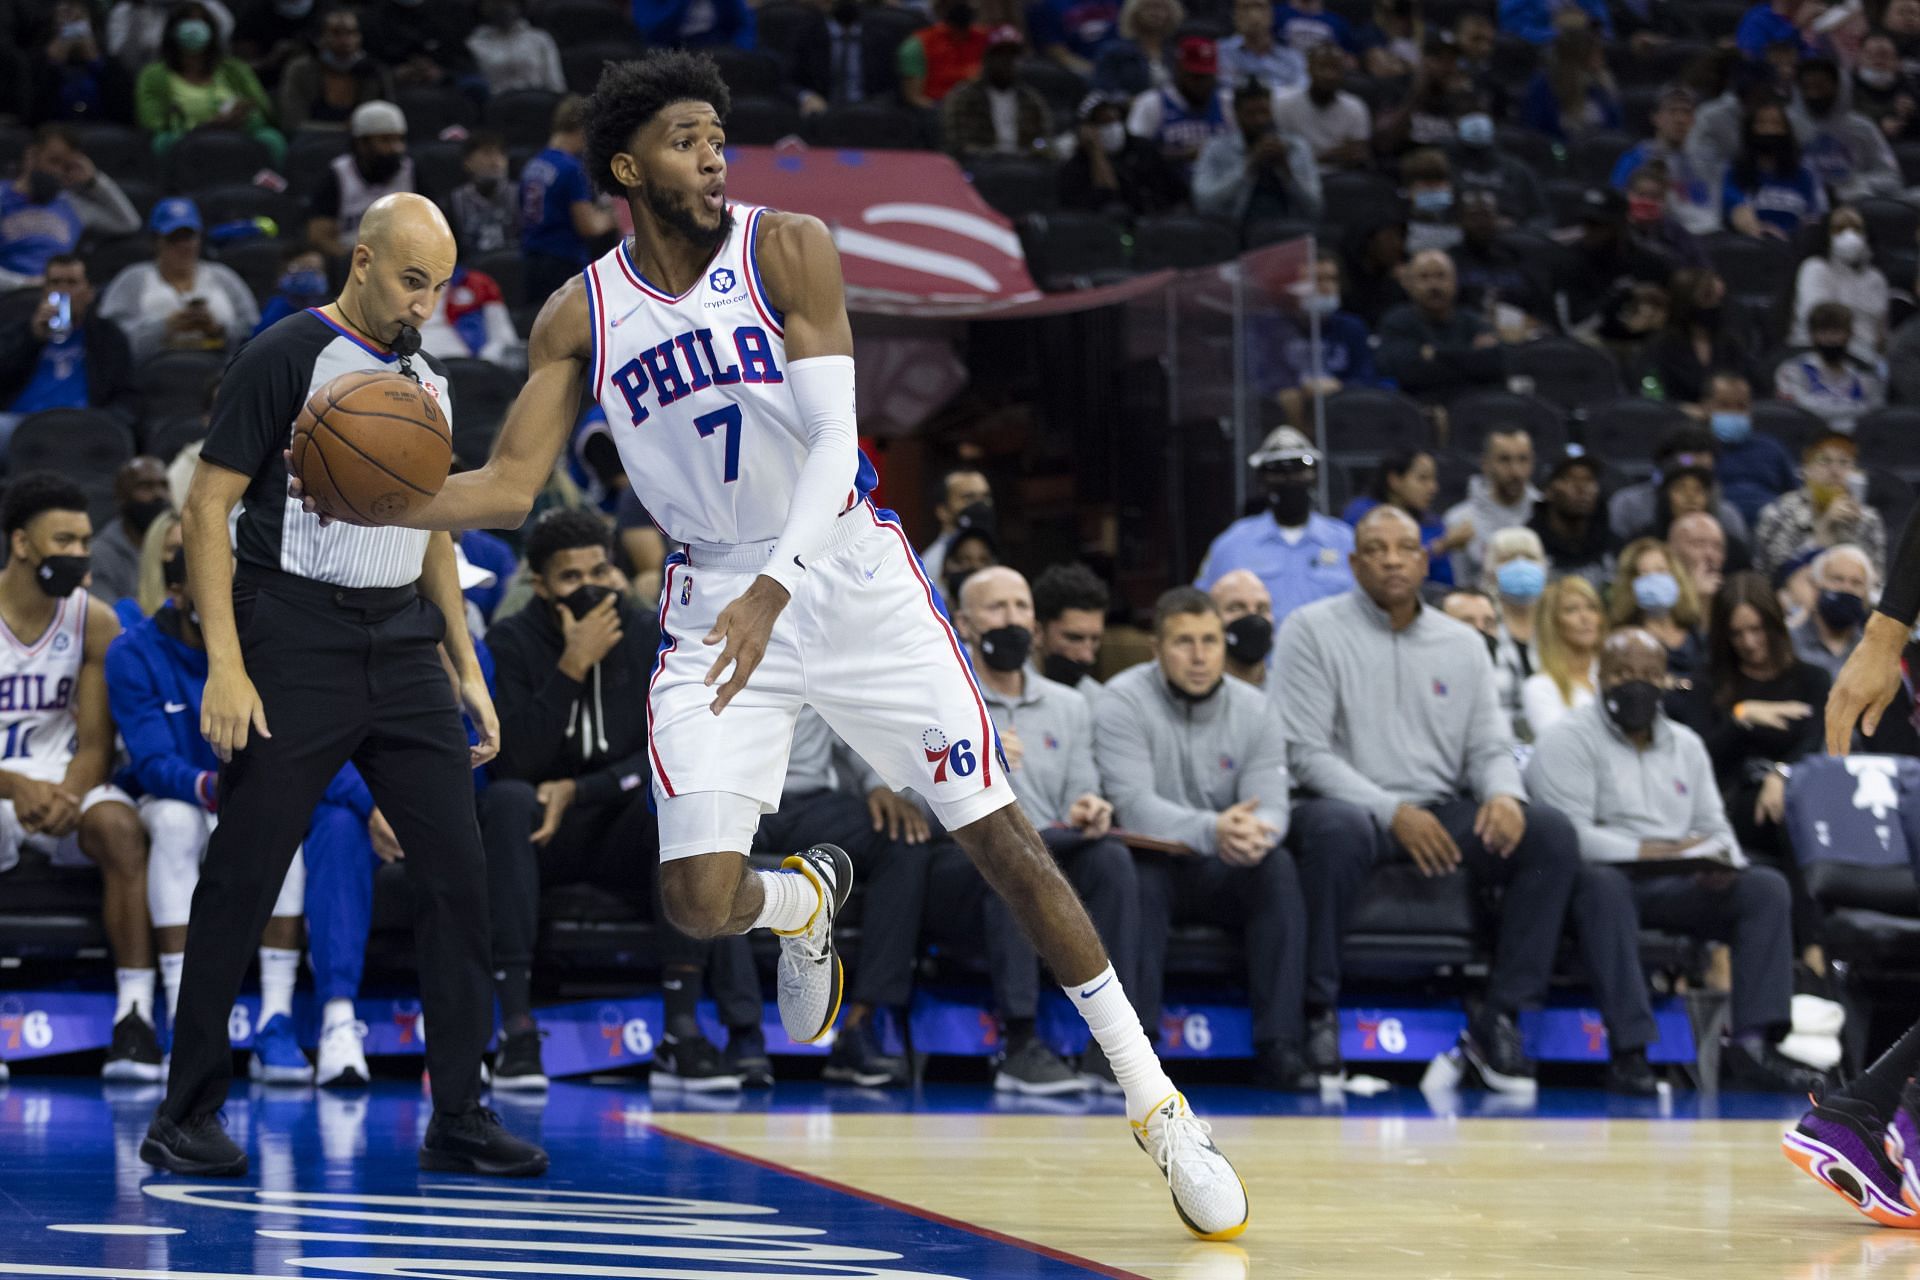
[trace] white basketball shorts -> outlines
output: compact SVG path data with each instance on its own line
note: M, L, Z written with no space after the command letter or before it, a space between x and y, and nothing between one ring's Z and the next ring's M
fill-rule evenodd
M0 873L10 870L18 863L20 849L27 847L46 853L55 866L87 866L89 861L79 848L77 832L61 837L27 832L18 820L13 801L0 801ZM67 766L65 761L19 760L8 769L42 781L57 782L64 778ZM81 800L80 810L83 815L99 803L116 802L133 808L134 802L123 790L109 783L91 788Z
M710 709L718 687L703 684L722 647L702 643L721 611L746 589L767 562L772 543L688 548L667 558L661 596L661 651L649 695L650 751L663 861L717 851L747 852L761 816L778 807L796 720L803 705L810 705L891 787L919 792L949 830L959 829L1014 801L994 729L962 643L896 517L863 501L842 516L773 628L766 653L744 688L719 716Z

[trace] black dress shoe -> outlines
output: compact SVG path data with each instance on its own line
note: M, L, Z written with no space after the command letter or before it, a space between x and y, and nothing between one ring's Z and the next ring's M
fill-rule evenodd
M501 1177L534 1177L546 1172L550 1159L544 1150L507 1132L496 1112L477 1107L467 1112L451 1115L435 1111L417 1156L421 1170L468 1173Z
M1613 1053L1607 1069L1605 1086L1608 1092L1630 1096L1657 1096L1659 1092L1659 1079L1648 1063L1644 1049L1631 1049Z
M1309 1067L1299 1050L1289 1045L1271 1044L1257 1049L1254 1073L1254 1083L1261 1088L1285 1092L1318 1093L1320 1086L1319 1073Z
M1736 1089L1820 1096L1832 1086L1832 1078L1829 1074L1782 1055L1773 1045L1762 1046L1757 1052L1736 1041L1731 1041L1724 1047L1721 1059L1725 1084Z
M1306 1048L1306 1060L1309 1067L1323 1077L1343 1075L1344 1071L1340 1045L1340 1024L1337 1010L1327 1009L1311 1017L1308 1024Z
M156 1113L138 1153L144 1161L162 1170L182 1175L204 1177L241 1177L248 1172L248 1161L244 1152L226 1133L217 1113L207 1113L177 1121Z
M1534 1063L1525 1055L1523 1039L1512 1015L1486 1008L1473 1018L1460 1038L1459 1046L1486 1086L1500 1092L1519 1094L1533 1093L1537 1087Z

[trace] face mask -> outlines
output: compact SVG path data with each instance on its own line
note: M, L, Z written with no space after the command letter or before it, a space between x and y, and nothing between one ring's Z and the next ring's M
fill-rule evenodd
M1893 86L1897 80L1897 72L1890 70L1869 70L1864 68L1855 73L1860 82L1871 89L1883 91Z
M1309 314L1316 314L1323 317L1330 316L1340 310L1341 298L1339 294L1326 295L1328 294L1313 293L1306 296L1302 301L1302 310Z
M69 42L81 42L87 40L91 34L90 24L85 19L65 24L61 29L60 37Z
M1824 117L1831 112L1835 104L1835 99L1830 98L1820 99L1807 98L1803 97L1803 102L1809 114L1815 117Z
M1657 221L1662 217L1664 210L1664 202L1658 199L1643 197L1628 197L1628 216L1631 221L1638 224L1649 224Z
M1868 256L1868 245L1866 239L1859 231L1849 228L1833 236L1831 244L1833 256L1837 261L1851 265L1858 264Z
M558 598L556 602L568 610L578 622L603 601L616 595L614 588L596 584L583 584L567 595Z
M280 292L290 297L299 298L315 297L324 293L326 289L326 276L322 271L308 270L287 273L280 279L278 287Z
M343 54L330 49L320 51L320 60L331 69L338 71L348 71L361 60L363 54L358 52Z
M1413 194L1412 205L1416 212L1433 215L1444 215L1451 210L1453 202L1452 190L1443 188L1418 191Z
M1499 637L1495 635L1483 634L1483 638L1491 659L1497 667L1499 663Z
M1854 594L1822 589L1816 601L1816 608L1820 618L1830 630L1838 632L1850 632L1865 622L1868 612L1864 599Z
M1815 343L1813 349L1820 355L1822 359L1831 364L1838 364L1844 361L1848 351L1848 345L1844 342L1839 343Z
M91 568L91 556L49 555L42 558L34 571L36 583L44 594L54 599L65 599L82 586Z
M971 504L959 512L955 518L956 528L969 530L976 529L983 530L991 537L996 529L995 509L990 501L979 501Z
M1273 622L1257 614L1248 614L1235 619L1226 625L1226 653L1231 660L1244 666L1253 666L1264 662L1273 647Z
M1731 444L1739 443L1747 439L1751 432L1751 420L1748 414L1735 412L1721 411L1712 413L1710 423L1713 435L1721 442Z
M991 670L1004 673L1017 670L1024 665L1031 651L1032 635L1028 628L1012 625L1006 625L989 630L981 635L979 645L981 656L986 666Z
M386 183L398 174L402 164L402 159L398 154L382 153L365 159L361 163L362 172L369 184L378 185Z
M312 11L314 0L274 0L274 7L277 14L281 17L287 19L298 19L306 17Z
M56 175L40 170L29 171L27 179L27 197L30 203L37 205L51 204L61 193L62 188L60 180Z
M175 40L180 49L189 53L196 53L205 50L212 40L212 29L209 23L199 19L188 19L179 23L175 29Z
M187 579L185 553L183 546L175 549L162 566L164 585L170 588L184 587Z
M1058 654L1049 654L1042 663L1042 673L1046 678L1070 687L1077 686L1080 681L1091 676L1092 666Z
M1656 572L1642 575L1633 582L1634 599L1639 608L1650 613L1667 613L1679 602L1680 592L1678 581L1671 573Z
M157 517L171 508L171 502L164 496L129 505L121 509L120 513L124 522L130 530L139 535L143 535Z
M1537 562L1526 559L1514 559L1503 563L1496 572L1496 583L1502 596L1517 603L1532 602L1543 593L1546 580L1546 569Z
M1457 127L1460 142L1470 147L1483 148L1492 146L1495 138L1495 125L1491 116L1484 113L1474 113L1460 117Z
M1776 136L1757 136L1752 141L1752 148L1756 156L1765 159L1779 159L1786 154L1789 143L1787 136L1780 135Z
M1604 705L1608 716L1623 733L1631 736L1643 733L1650 729L1659 711L1663 695L1659 687L1648 681L1637 680L1624 682L1606 691Z
M1307 523L1311 513L1312 493L1309 487L1297 484L1277 484L1268 490L1267 503L1269 510L1278 524L1284 527L1298 527Z
M1126 130L1123 122L1116 121L1098 126L1098 140L1104 152L1110 155L1119 153L1124 147L1126 140Z

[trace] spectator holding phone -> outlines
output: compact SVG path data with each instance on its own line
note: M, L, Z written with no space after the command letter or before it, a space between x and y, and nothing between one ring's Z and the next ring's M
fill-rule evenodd
M229 350L252 334L260 314L250 288L230 266L202 259L202 217L193 200L172 197L157 203L148 224L158 239L154 260L125 267L108 286L100 304L101 313L125 327L136 362L164 350Z
M60 254L47 263L41 302L26 325L0 329L0 458L4 455L16 424L28 414L52 408L90 408L110 410L132 422L138 405L130 381L132 362L127 338L117 324L95 312L86 265L77 254Z

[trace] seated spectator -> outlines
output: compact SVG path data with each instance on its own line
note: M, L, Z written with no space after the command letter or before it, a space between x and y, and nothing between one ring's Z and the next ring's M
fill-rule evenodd
M73 254L60 254L46 263L42 299L27 323L0 331L0 459L4 457L15 426L27 415L51 408L89 408L110 411L132 423L138 413L138 396L131 384L132 360L127 337L117 324L98 313L84 260Z
M899 47L897 62L901 97L911 106L926 108L937 106L955 86L978 75L988 43L988 29L976 23L973 0L943 0L933 8L938 21L908 37Z
M1915 71L1915 64L1920 61L1920 4L1913 0L1890 0L1884 11L1883 24L1894 45L1903 67L1910 72Z
M1902 321L1894 331L1887 346L1885 363L1891 391L1890 398L1893 403L1904 405L1920 404L1920 311Z
M1018 67L1026 46L1019 29L1005 24L991 32L979 75L955 87L941 103L946 148L963 162L987 154L1045 155L1049 125L1049 108L1037 91L1017 78Z
M438 297L434 311L420 330L422 350L443 358L475 358L516 368L524 368L526 360L525 344L515 328L499 284L491 275L459 264Z
M1712 270L1684 269L1674 272L1669 283L1666 329L1647 343L1638 380L1642 392L1689 409L1698 407L1706 398L1710 372L1719 369L1752 370L1757 344L1749 343L1725 310L1726 288L1724 280Z
M1113 0L1098 0L1094 3L1084 3L1080 0L1037 0L1026 7L1025 16L1027 28L1033 43L1042 55L1086 81L1094 74L1094 59L1102 48L1117 36L1121 6Z
M1522 426L1497 423L1487 429L1482 443L1480 472L1469 479L1467 497L1446 512L1442 522L1450 529L1464 524L1473 530L1471 540L1454 555L1454 581L1464 584L1479 583L1487 566L1488 541L1501 530L1528 525L1541 496L1531 483L1535 457L1531 436Z
M1804 41L1793 18L1799 7L1793 0L1756 0L1743 16L1735 33L1735 44L1751 60L1760 61L1773 46L1785 43L1802 50ZM1813 53L1812 48L1804 48L1804 52Z
M276 166L285 155L285 137L274 126L274 106L250 66L228 53L207 5L197 0L186 0L170 9L157 60L143 67L135 84L137 124L152 137L155 154L164 156L185 133L202 128L241 131L265 144Z
M1666 467L1660 471L1655 482L1653 518L1648 524L1632 532L1634 538L1651 538L1664 541L1676 522L1689 514L1710 512L1715 499L1714 472L1706 465Z
M1274 95L1274 121L1279 132L1304 139L1312 149L1323 173L1367 167L1371 162L1372 115L1364 101L1342 88L1346 73L1346 57L1337 46L1327 43L1314 47L1307 57L1308 80L1305 85Z
M998 565L1000 561L997 541L990 527L982 525L963 525L946 541L941 582L944 602L957 605L961 587L967 577L978 570Z
M363 103L354 109L349 123L350 151L334 158L309 199L308 242L334 260L351 255L361 218L375 201L393 193L417 191L415 168L407 147L407 120L395 103L375 100Z
M752 9L742 0L715 0L711 3L688 0L632 0L633 24L648 45L694 48L728 45L750 48L753 44L754 30Z
M1857 329L1855 313L1844 303L1826 302L1813 307L1807 321L1811 350L1791 354L1781 361L1775 376L1775 395L1823 419L1835 431L1851 434L1861 416L1885 406L1887 389L1875 364L1858 356L1849 346Z
M1352 579L1348 563L1354 542L1350 525L1314 511L1321 457L1303 433L1289 426L1273 429L1249 458L1268 510L1235 520L1211 542L1193 585L1207 591L1228 573L1244 568L1258 576L1268 591L1276 626L1299 606L1351 589Z
M118 469L112 482L116 516L105 524L93 538L90 590L97 599L109 605L136 594L140 559L148 531L159 518L172 510L165 466L158 458L142 455L130 459Z
M521 173L519 191L524 300L542 301L586 267L593 254L593 243L615 231L614 215L597 197L582 160L586 145L585 98L571 94L555 105L548 145L527 162Z
M1593 336L1621 370L1637 368L1644 362L1648 345L1664 332L1667 322L1668 296L1664 286L1643 282L1622 282L1602 305Z
M282 273L262 310L253 333L258 334L289 315L325 304L332 297L328 285L326 255L310 244L289 240L282 247Z
M1796 949L1817 974L1825 969L1819 949L1820 913L1804 886L1785 823L1785 771L1781 768L1824 748L1824 706L1830 682L1824 669L1798 659L1779 604L1765 579L1750 573L1731 576L1713 602L1709 625L1710 665L1694 689L1693 704L1740 846L1784 873L1794 890L1793 933Z
M19 177L0 186L0 289L38 283L55 254L73 254L85 232L114 237L139 230L139 215L113 179L100 171L80 149L75 135L64 125L41 126L21 156Z
M1527 90L1523 108L1522 123L1559 141L1573 141L1600 131L1621 129L1623 117L1619 94L1606 67L1604 45L1586 26L1563 25L1548 48L1545 66L1536 73Z
M125 267L108 285L99 302L100 315L117 323L126 335L136 364L161 350L232 350L253 333L260 314L250 289L231 267L202 258L202 220L197 206L185 197L160 200L148 220L157 241L154 260Z
M1491 654L1498 641L1499 624L1497 611L1493 601L1485 592L1476 588L1456 586L1448 590L1439 603L1442 612L1476 631L1486 640Z
M1034 581L1032 591L1035 612L1034 655L1036 668L1048 679L1078 691L1096 712L1103 686L1092 674L1098 662L1111 597L1105 583L1083 564L1075 563L1049 565Z
M1652 116L1653 135L1622 154L1611 173L1611 184L1624 192L1637 171L1657 161L1664 166L1665 202L1668 213L1691 234L1704 235L1722 229L1718 173L1703 172L1688 151L1686 145L1695 121L1695 99L1692 91L1680 84L1662 89Z
M1414 0L1374 0L1370 21L1353 34L1361 70L1368 77L1379 80L1411 80L1422 59L1424 38L1420 14Z
M1282 294L1280 308L1250 311L1247 328L1251 379L1260 395L1277 400L1288 423L1306 428L1312 422L1312 399L1334 394L1346 386L1379 386L1370 334L1361 318L1342 309L1339 259L1319 257L1313 262L1313 286L1295 285ZM1313 342L1314 315L1318 316L1318 346Z
M430 3L426 0L364 0L362 12L366 43L393 69L395 88L455 86L462 80L471 81L475 71L464 41L474 26L474 7L469 3ZM728 16L726 4L717 4L709 18L724 22ZM643 31L642 35L650 44L675 42ZM609 15L609 22L617 25L617 19Z
M1725 498L1740 511L1747 525L1756 520L1763 506L1797 486L1797 480L1790 457L1776 438L1752 432L1751 410L1752 394L1747 378L1739 372L1719 372L1712 376L1705 405L1718 450L1714 471ZM1738 535L1744 540L1744 524Z
M1357 57L1360 51L1358 42L1347 20L1343 15L1328 8L1324 0L1291 0L1278 8L1278 21L1284 43L1306 56L1324 44L1330 44L1343 54Z
M174 1019L184 964L189 912L207 840L217 819L219 759L198 730L207 659L176 521L168 518L168 539L173 545L164 562L166 603L154 614L116 636L106 650L106 687L114 724L125 743L128 772L141 793L138 813L150 847L145 877L159 970L170 1025ZM253 1035L252 1077L270 1084L311 1084L314 1075L293 1027L292 1001L302 953L305 867L297 850L260 939L260 1006ZM143 458L140 489L156 488L154 519L166 510L165 475L157 459ZM125 543L128 514L123 503L119 540ZM101 594L97 562L95 592ZM116 478L116 498L125 492Z
M1344 289L1343 304L1367 326L1377 329L1385 314L1408 301L1409 295L1401 280L1406 261L1407 224L1402 216L1386 213L1375 213L1357 220L1349 227L1342 244Z
M1469 193L1483 192L1496 198L1499 208L1519 226L1545 226L1549 212L1541 179L1523 160L1495 147L1497 133L1493 115L1480 109L1462 114L1455 124L1460 145L1453 155L1455 181L1462 195L1463 219Z
M47 25L50 38L33 65L28 116L30 120L65 123L109 122L131 126L134 116L133 81L126 65L107 55L98 33L92 6L85 0L54 0Z
M1425 449L1406 449L1389 454L1377 467L1369 492L1350 500L1341 517L1355 528L1377 506L1390 505L1409 515L1421 532L1429 580L1444 586L1454 583L1450 554L1469 544L1476 531L1468 519L1448 527L1430 509L1438 488L1435 454Z
M1608 630L1637 626L1651 632L1668 651L1668 672L1683 685L1705 675L1706 647L1698 629L1705 618L1690 575L1664 543L1652 538L1639 538L1625 546L1619 558L1619 573L1608 591Z
M1257 688L1264 687L1273 646L1274 624L1272 598L1266 587L1252 571L1241 569L1227 573L1215 581L1207 593L1220 614L1225 630L1225 673Z
M806 6L806 20L796 29L787 56L786 81L796 89L801 115L815 115L834 105L874 100L889 101L897 96L898 82L894 49L875 49L871 31L862 20L867 6L859 0L834 0L830 6Z
M945 577L945 559L951 539L966 528L992 525L994 520L994 504L991 486L986 476L976 468L963 466L948 471L942 479L940 495L933 508L938 527L937 537L919 552L922 565L929 578L938 583Z
M1235 0L1231 13L1234 34L1220 41L1218 47L1221 78L1229 85L1239 87L1251 80L1272 93L1295 89L1305 84L1307 79L1306 62L1301 53L1276 39L1275 6L1266 0Z
M1316 1024L1338 1007L1343 932L1370 871L1379 863L1408 856L1423 875L1440 876L1462 870L1478 884L1504 883L1498 939L1483 1001L1462 1039L1462 1048L1491 1088L1531 1092L1533 1074L1517 1029L1517 1013L1543 1001L1579 859L1566 818L1542 804L1526 808L1509 729L1488 683L1495 676L1480 636L1420 602L1426 555L1418 528L1403 512L1381 510L1362 520L1352 561L1357 589L1298 611L1281 629L1275 667L1288 675L1274 691L1294 779L1316 798L1296 805L1294 847L1308 909L1308 1006Z
M1536 606L1534 644L1538 657L1537 670L1521 687L1522 712L1535 741L1571 712L1594 702L1598 654L1605 632L1604 617L1598 592L1582 578L1567 575L1547 584Z
M1479 592L1494 606L1491 628L1475 626L1490 637L1490 649L1497 675L1496 687L1502 712L1516 728L1516 737L1524 727L1521 691L1535 670L1534 645L1537 629L1535 605L1546 588L1547 576L1545 553L1538 537L1528 528L1507 528L1494 533L1488 541L1487 567L1481 579L1487 588Z
M396 94L389 68L366 52L358 10L344 6L331 9L324 15L320 34L311 51L291 59L281 79L278 94L280 122L290 132L305 128L345 130L357 109L368 102L391 101Z
M1450 167L1444 152L1435 147L1422 147L1407 153L1400 163L1400 182L1410 210L1407 245L1409 253L1417 254L1432 249L1448 252L1461 242L1462 232L1456 213L1456 202Z
M523 90L542 90L558 94L567 91L559 50L553 35L527 21L521 0L485 0L480 11L481 22L467 39L466 46L486 84L489 96Z
M1858 57L1847 86L1853 109L1877 125L1889 142L1909 141L1914 135L1917 117L1920 113L1920 86L1902 66L1892 38L1886 31L1873 31L1861 41Z
M1877 124L1852 109L1841 97L1841 74L1837 63L1827 56L1801 60L1794 75L1798 94L1792 110L1802 115L1796 129L1804 138L1803 160L1818 181L1842 201L1877 194L1897 194L1904 184L1892 149Z
M1469 77L1460 68L1458 48L1451 34L1433 27L1419 41L1417 61L1409 61L1401 77L1411 74L1411 84L1398 112L1388 114L1404 119L1407 141L1416 146L1449 147L1457 139L1457 117L1482 109L1482 99ZM1366 59L1398 61L1398 56L1385 53L1382 46L1369 46Z
M108 53L131 71L137 72L161 54L163 40L173 15L172 7L147 0L115 0L107 14L105 26L105 42ZM203 6L211 17L215 36L222 40L228 39L234 28L233 16L222 0L203 0Z
M1696 237L1672 211L1670 200L1671 186L1663 161L1651 161L1637 169L1626 185L1626 221L1631 240L1641 248L1658 257L1665 269L1657 283L1664 284L1669 273L1678 268L1706 269L1710 265L1706 252Z
M1409 394L1428 401L1441 401L1474 388L1499 386L1505 378L1505 360L1498 338L1482 316L1458 306L1457 280L1450 257L1436 250L1417 255L1405 272L1410 301L1390 310L1378 324L1380 372Z
M1701 599L1708 599L1718 592L1729 566L1737 570L1747 568L1750 557L1744 545L1730 546L1725 532L1712 514L1701 507L1673 519L1666 534L1666 540L1672 553L1686 571Z
M1878 576L1864 549L1844 542L1819 553L1810 569L1813 587L1818 591L1817 602L1806 618L1789 629L1796 658L1824 670L1830 680L1837 677L1862 636L1874 600L1878 598ZM1883 724L1896 716L1883 717Z
M1753 108L1746 117L1740 148L1729 166L1721 190L1722 214L1728 226L1745 235L1790 240L1809 221L1820 217L1825 211L1825 195L1819 182L1801 159L1800 143L1796 140L1784 107L1776 101L1766 101Z
M1617 540L1600 509L1602 467L1595 459L1572 447L1554 460L1547 474L1541 500L1536 505L1529 526L1539 537L1553 575L1578 575L1597 587L1611 580Z
M1614 537L1623 541L1639 536L1660 521L1660 478L1668 471L1691 469L1713 474L1718 447L1713 435L1707 430L1689 426L1671 431L1657 446L1654 458L1654 478L1622 487L1608 502L1608 522ZM1739 510L1723 494L1715 493L1711 510L1729 535L1745 542L1749 526Z
M1306 1059L1302 982L1308 928L1293 856L1284 846L1288 823L1287 747L1263 694L1224 675L1225 629L1212 600L1194 588L1175 587L1155 602L1154 660L1122 671L1105 686L1094 739L1102 792L1114 803L1115 819L1130 831L1181 849L1181 854L1145 854L1138 860L1140 937L1137 1005L1150 1035L1160 1027L1168 934L1175 921L1225 925L1242 933L1252 1008L1256 1083L1271 1089L1317 1092L1320 1066Z
M1195 211L1224 219L1243 230L1250 224L1265 219L1289 219L1312 223L1321 216L1320 174L1311 149L1300 138L1283 136L1274 129L1272 92L1255 82L1247 80L1232 92L1235 129L1209 138L1194 164L1191 186Z
M1826 222L1826 252L1813 254L1802 261L1796 276L1794 295L1794 320L1788 342L1797 346L1811 346L1810 315L1815 308L1828 303L1843 304L1850 309L1849 349L1860 361L1876 361L1886 341L1889 303L1888 281L1883 273L1874 265L1862 215L1849 205L1833 209Z
M1170 86L1175 73L1175 33L1186 20L1186 10L1179 0L1124 0L1118 19L1118 37L1107 42L1095 55L1092 85L1096 91L1125 94L1130 99L1150 90Z
M1627 199L1609 187L1592 187L1583 194L1579 208L1579 236L1568 246L1555 279L1556 303L1570 325L1585 331L1596 331L1603 325L1608 304L1633 282L1664 283L1675 264L1649 246L1629 224Z
M1192 35L1179 41L1176 73L1170 86L1146 91L1134 99L1127 118L1127 132L1151 142L1184 179L1190 179L1194 161L1209 140L1233 131L1217 84L1217 55L1214 41Z
M1534 45L1549 45L1559 31L1556 22L1560 13L1571 9L1581 15L1604 36L1610 39L1613 35L1612 14L1604 0L1576 0L1571 6L1556 6L1548 0L1500 0L1498 7L1499 29L1504 33L1518 37Z
M1631 900L1633 923L1728 943L1733 954L1732 1011L1723 1061L1726 1078L1735 1087L1798 1093L1822 1088L1825 1077L1781 1055L1774 1046L1791 1028L1793 984L1789 891L1778 871L1745 863L1705 746L1698 734L1661 713L1664 655L1656 639L1631 629L1608 638L1600 659L1601 700L1571 715L1537 743L1525 777L1531 795L1571 818L1590 877L1604 876L1612 893ZM1614 967L1633 973L1636 998L1604 1011L1616 1067L1634 1045L1641 1070L1654 1019L1632 947ZM1732 861L1728 871L1708 875L1658 874L1660 861L1678 856L1705 839L1720 841Z
M463 166L469 180L450 192L447 209L461 257L469 258L518 245L519 211L516 189L508 181L509 162L503 135L490 131L475 131L463 143Z
M1113 210L1124 216L1145 216L1170 211L1187 200L1187 189L1155 143L1128 133L1125 121L1130 99L1097 91L1088 95L1078 107L1074 149L1061 166L1058 182L1061 207L1098 212Z
M1465 9L1456 18L1451 32L1458 52L1458 68L1470 83L1476 96L1496 107L1504 107L1504 94L1495 83L1492 64L1496 41L1496 29L1489 16L1477 10Z
M1447 251L1455 266L1460 296L1469 308L1483 314L1511 314L1515 330L1528 333L1552 315L1550 269L1539 256L1503 238L1502 206L1492 190L1464 186L1460 192L1459 241Z
M1866 478L1857 467L1858 443L1849 436L1831 433L1809 442L1802 452L1802 485L1764 507L1755 528L1754 568L1771 579L1779 569L1810 548L1820 550L1846 544L1860 548L1867 556L1876 576L1886 567L1887 535L1882 514L1865 504Z

